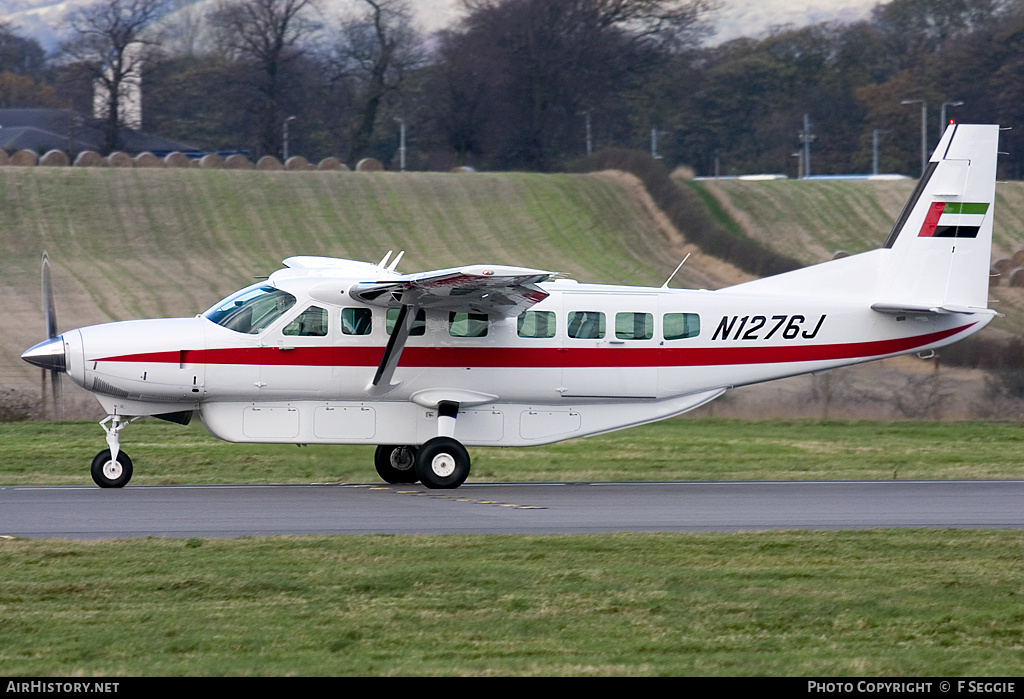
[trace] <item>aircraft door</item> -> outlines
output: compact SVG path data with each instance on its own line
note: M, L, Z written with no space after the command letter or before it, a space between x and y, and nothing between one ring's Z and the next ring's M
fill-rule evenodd
M658 342L655 333L655 319L658 307L656 294L587 293L570 293L564 295L564 312L566 320L565 359L563 366L564 397L611 398L654 398L657 394L658 370L657 366Z
M332 359L333 343L333 328L338 322L326 308L312 304L271 330L262 339L260 374L258 384L260 397L304 399L329 397L335 384Z

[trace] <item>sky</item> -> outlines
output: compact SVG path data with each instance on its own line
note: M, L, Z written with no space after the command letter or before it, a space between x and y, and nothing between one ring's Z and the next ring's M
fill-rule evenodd
M757 38L764 35L774 26L785 24L801 26L826 21L854 21L866 17L878 0L723 0L723 9L718 12L715 24L716 33L711 39L712 44L742 36ZM39 40L49 49L55 48L62 17L67 7L85 3L91 0L0 0L0 18L12 20L18 30ZM460 0L408 0L416 11L425 30L431 32L450 26L459 16ZM348 4L352 0L322 0L323 5L336 8Z

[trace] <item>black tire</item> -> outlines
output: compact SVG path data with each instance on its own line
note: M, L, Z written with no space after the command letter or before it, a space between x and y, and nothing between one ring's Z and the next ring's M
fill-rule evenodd
M415 469L421 483L429 489L453 489L459 487L468 477L470 470L470 457L464 446L454 439L447 437L436 437L429 440L420 447L416 455Z
M133 465L131 460L125 452L119 452L116 464L111 458L111 453L109 449L105 449L97 454L92 461L91 468L91 474L95 483L102 488L120 488L125 486L130 480L133 474Z
M395 484L409 484L417 482L418 478L415 468L416 448L411 446L395 445L379 445L376 450L374 458L374 465L381 479L388 483Z

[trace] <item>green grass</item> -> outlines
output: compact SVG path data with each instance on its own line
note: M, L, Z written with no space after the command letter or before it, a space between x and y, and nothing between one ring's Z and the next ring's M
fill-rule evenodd
M882 531L576 536L361 536L80 542L0 539L0 666L6 676L289 675L723 675L858 676L1017 675L1024 671L1024 531L891 530ZM1022 426L1002 423L747 421L704 418L671 420L616 433L529 449L473 449L475 480L849 479L868 478L1018 478ZM129 426L122 441L137 463L134 483L374 482L372 448L235 445L214 441L200 429L149 421ZM0 484L89 483L87 461L102 445L102 431L93 423L0 424Z
M773 480L1021 478L1020 454L1024 440L1024 427L1016 423L753 421L708 418L679 418L603 435L532 448L471 448L473 481ZM133 484L377 482L372 465L373 447L229 444L212 439L199 424L185 427L152 420L135 423L122 432L122 447L135 461ZM0 423L0 485L91 484L88 467L93 456L105 446L102 430L94 423Z
M0 541L0 664L6 676L300 675L685 675L878 676L990 675L1014 676L1023 673L1022 531L915 531L576 536L379 536L220 540L146 540L131 542Z

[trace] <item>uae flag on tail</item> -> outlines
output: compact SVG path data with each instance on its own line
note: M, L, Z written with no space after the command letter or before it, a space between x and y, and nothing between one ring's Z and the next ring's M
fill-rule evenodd
M919 237L954 238L976 238L982 222L989 207L989 203L947 202L933 202L929 209L919 233Z

